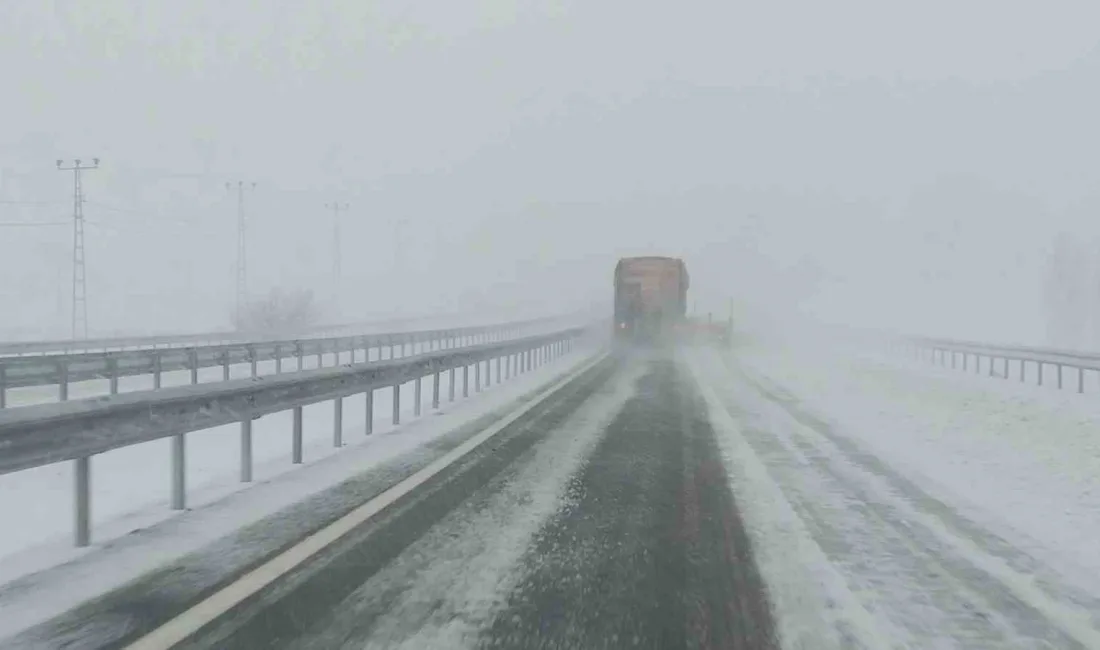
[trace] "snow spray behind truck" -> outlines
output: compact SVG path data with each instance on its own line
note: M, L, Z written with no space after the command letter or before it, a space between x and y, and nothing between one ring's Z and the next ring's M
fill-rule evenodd
M621 259L616 266L614 278L614 335L616 340L647 343L670 342L674 340L686 314L686 302L689 279L685 264L681 259L666 257L635 257Z

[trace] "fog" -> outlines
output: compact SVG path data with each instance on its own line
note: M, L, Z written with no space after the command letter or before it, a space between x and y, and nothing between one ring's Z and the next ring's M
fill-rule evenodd
M234 297L237 201L225 183L256 182L247 194L249 291L309 287L327 301L332 292L332 219L325 202L349 202L341 223L343 280L329 321L443 312L533 315L608 303L616 258L637 253L682 256L693 278L689 305L724 316L732 299L737 318L789 318L796 314L830 322L1001 342L1050 343L1048 255L1060 232L1084 244L1097 238L1100 60L1096 44L1100 7L1093 2L992 1L676 2L365 1L291 2L102 0L94 3L0 1L0 65L5 88L0 119L0 336L39 337L68 335L73 178L55 169L55 159L101 158L101 168L85 173L89 328L92 334L227 328Z

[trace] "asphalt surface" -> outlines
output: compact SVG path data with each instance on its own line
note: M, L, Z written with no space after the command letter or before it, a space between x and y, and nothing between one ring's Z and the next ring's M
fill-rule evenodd
M719 457L714 434L690 374L669 357L609 362L584 376L428 482L191 638L184 648L768 648L777 647L768 600Z
M575 507L554 518L526 559L527 574L483 638L483 647L522 648L767 648L776 646L767 600L729 487L706 411L690 380L669 360L655 360L637 385L637 392L611 424L583 472L574 478L581 499Z

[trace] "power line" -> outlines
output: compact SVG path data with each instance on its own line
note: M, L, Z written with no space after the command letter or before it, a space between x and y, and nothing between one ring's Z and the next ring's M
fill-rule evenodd
M99 168L99 159L94 157L92 165L83 165L81 160L77 159L70 165L66 166L62 160L57 160L57 170L74 172L73 224L74 231L72 262L73 266L72 285L72 339L87 338L88 330L86 288L86 274L84 234L82 171Z
M0 222L0 227L37 227L60 226L65 226L69 225L69 222Z
M200 223L201 219L194 219L188 220L183 217L171 217L165 218L150 211L131 208L122 208L93 201L85 201L85 203L107 211L125 215L130 215L142 217L141 221L122 218L120 221L126 221L128 228L135 226L139 227L152 226L172 226L193 229ZM155 220L150 220L150 216L155 217Z

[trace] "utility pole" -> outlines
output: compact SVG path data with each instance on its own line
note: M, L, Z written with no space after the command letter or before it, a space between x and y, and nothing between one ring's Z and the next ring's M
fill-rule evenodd
M74 171L74 198L73 221L74 230L72 260L72 291L71 314L72 339L82 338L86 339L88 335L84 230L82 178L82 171L99 168L99 158L93 158L93 165L85 165L79 158L69 165L62 160L57 160L57 169L63 171Z
M247 261L246 238L246 225L244 209L244 192L247 186L254 190L256 186L255 182L247 184L243 181L238 181L236 185L238 202L237 217L237 235L236 290L235 326L240 327L242 322L243 308L243 302L247 295ZM233 183L226 183L227 190L232 189Z
M348 203L332 202L334 203L326 203L325 207L333 211L333 242L332 261L333 265L332 296L332 302L333 308L338 314L339 310L339 298L341 294L341 281L342 277L341 260L340 215L341 210L346 211L350 207Z
M394 272L395 279L393 286L398 287L398 294L396 297L396 306L403 317L404 300L402 300L401 287L403 287L403 272L404 260L403 251L405 222L403 217L399 217L394 226L395 229L394 234L395 239L394 246L394 263L395 267Z

